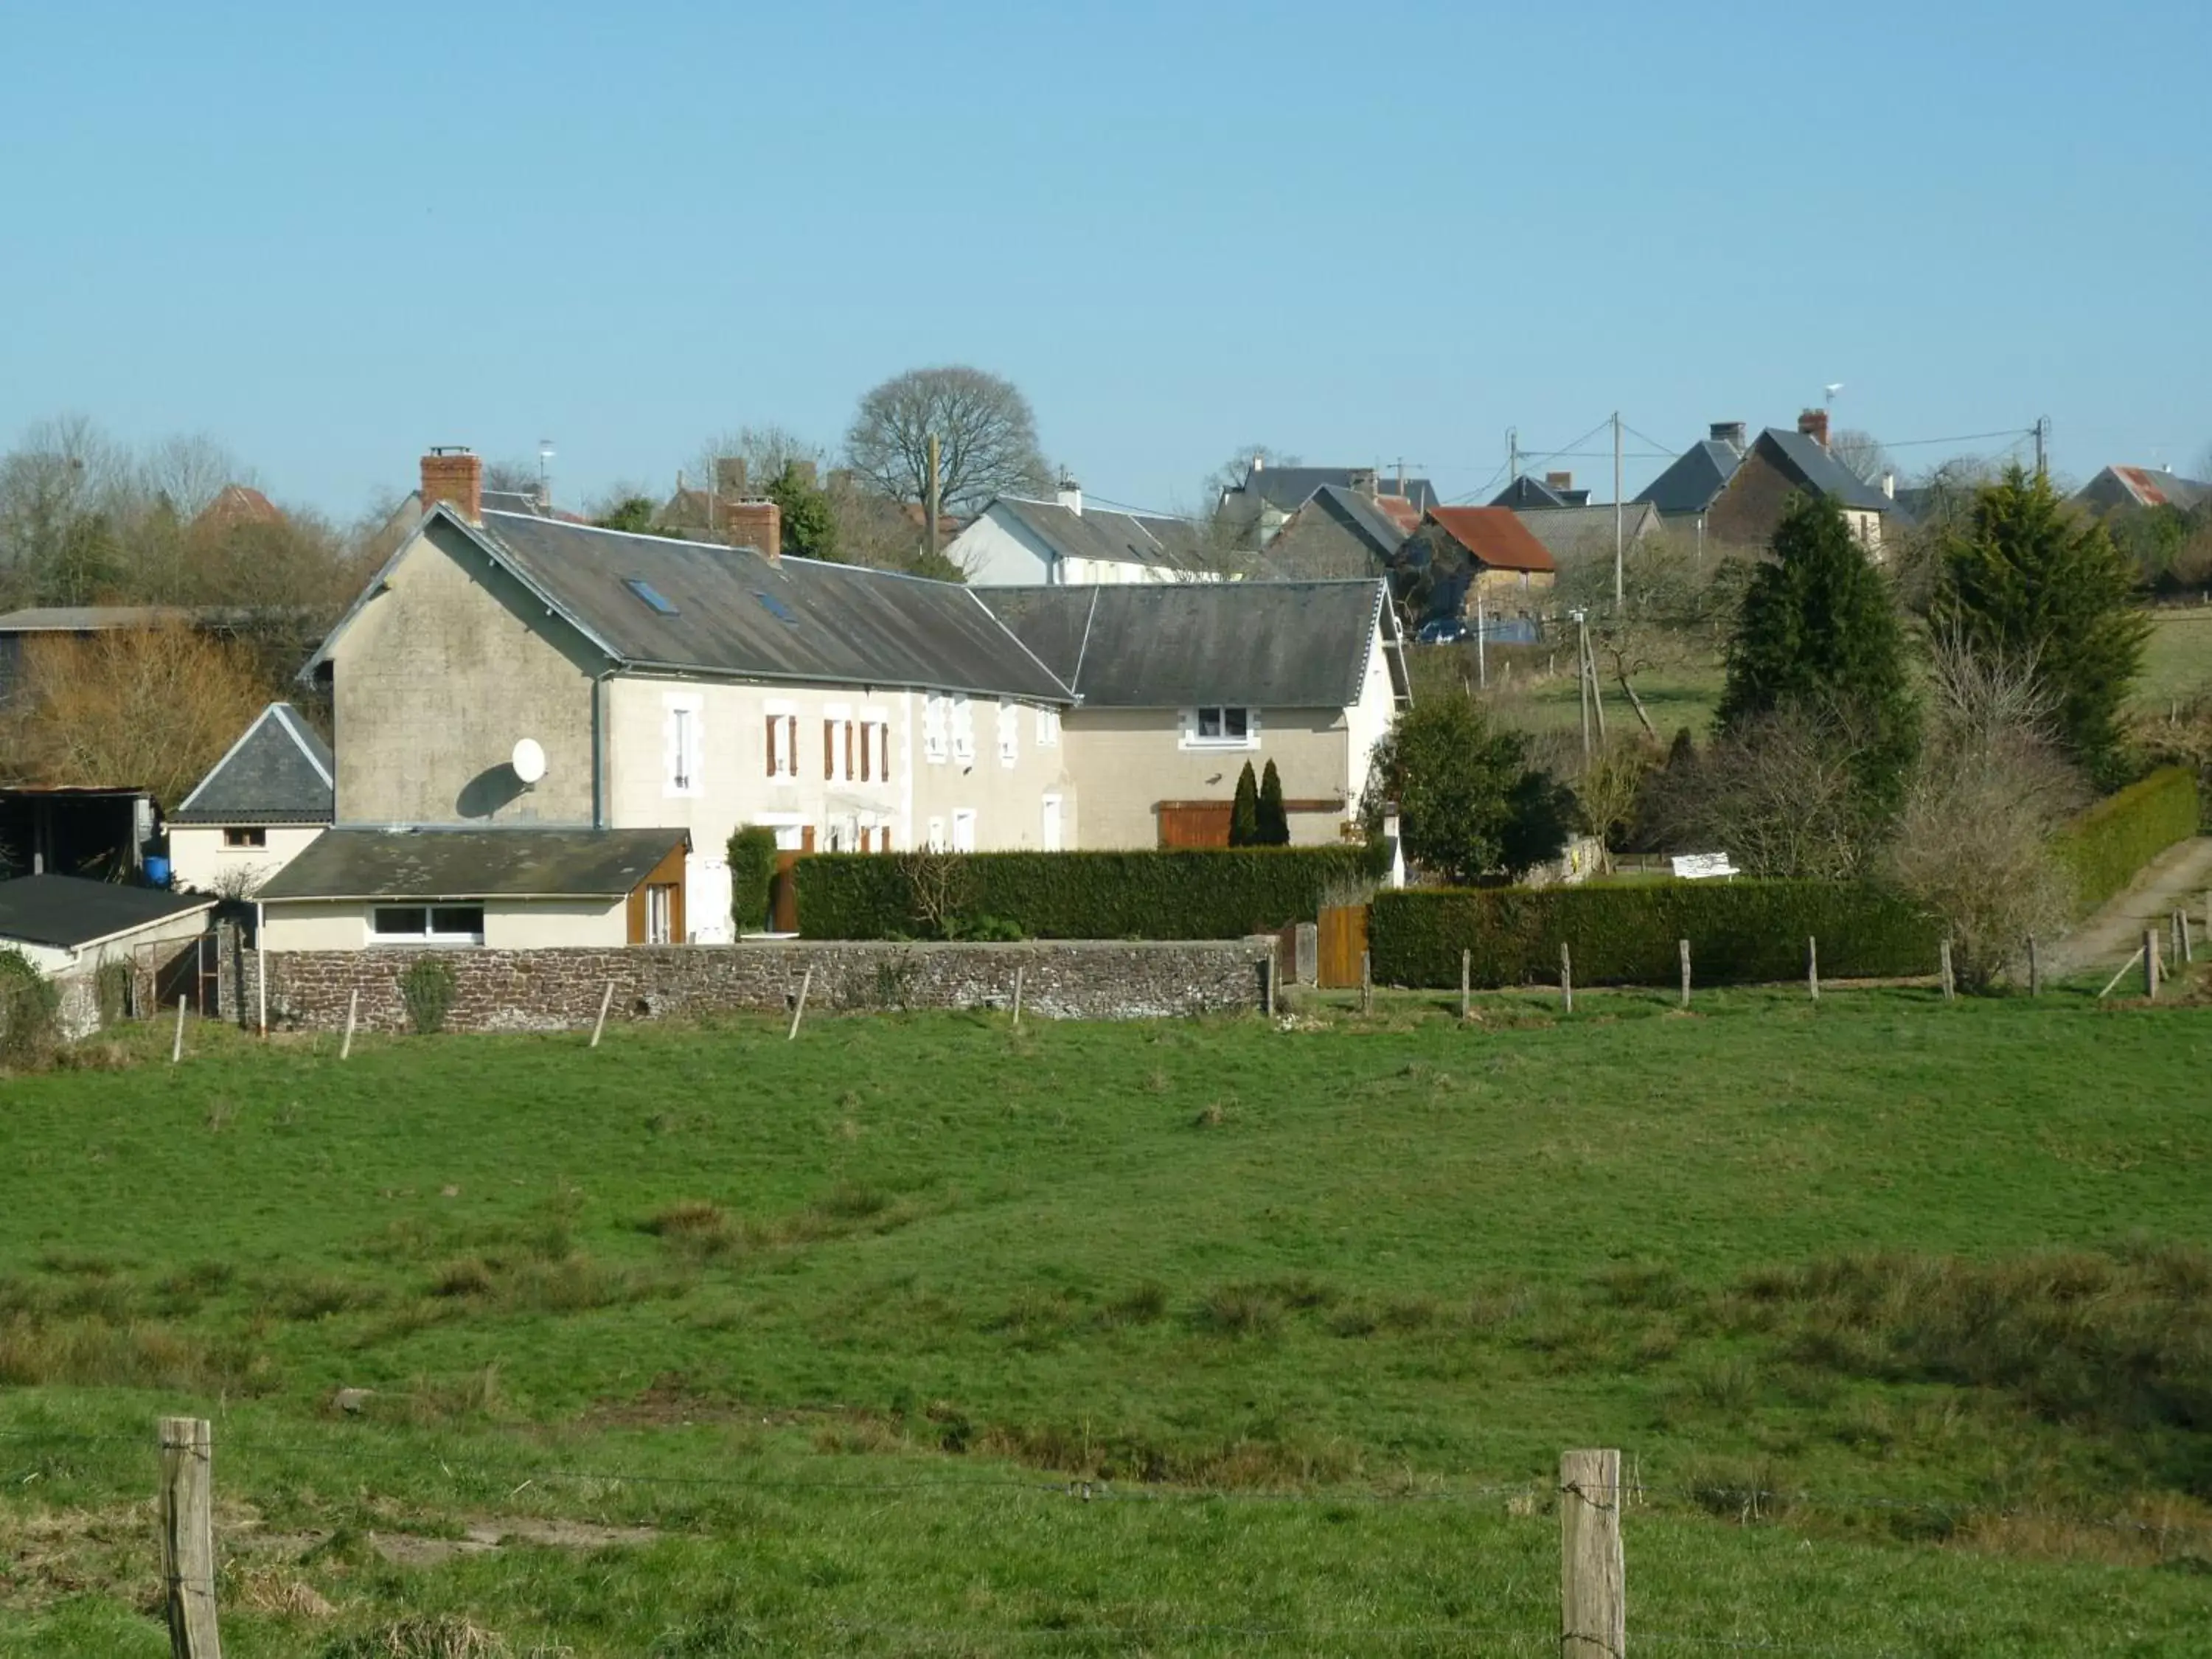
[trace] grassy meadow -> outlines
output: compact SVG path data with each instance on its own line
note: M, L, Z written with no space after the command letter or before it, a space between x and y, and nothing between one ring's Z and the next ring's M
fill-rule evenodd
M237 1656L1477 1652L1556 1650L1558 1451L1619 1444L1636 1474L1627 1518L1631 1638L1914 1653L2197 1653L2212 1603L2211 1001L2148 1010L2067 997L1946 1005L1929 992L1835 989L1818 1005L1773 990L1712 994L1686 1016L1652 994L1585 993L1569 1018L1534 995L1486 997L1468 1027L1425 998L1388 999L1371 1018L1315 1005L1286 1021L1062 1026L939 1014L820 1019L792 1044L769 1022L616 1030L596 1053L574 1038L371 1039L342 1066L328 1037L267 1043L196 1028L189 1059L7 1080L0 1196L0 1655L163 1655L151 1506L157 1413L212 1417L226 1651Z

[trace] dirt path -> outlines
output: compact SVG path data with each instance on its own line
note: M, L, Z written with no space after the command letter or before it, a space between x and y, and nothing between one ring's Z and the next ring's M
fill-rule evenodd
M2212 885L2212 838L2197 837L2175 844L2148 865L2130 888L2109 902L2063 940L2055 951L2054 972L2058 977L2100 967L2115 967L2139 948L2145 927L2163 929L2174 908L2185 908L2195 928L2205 926L2206 892Z

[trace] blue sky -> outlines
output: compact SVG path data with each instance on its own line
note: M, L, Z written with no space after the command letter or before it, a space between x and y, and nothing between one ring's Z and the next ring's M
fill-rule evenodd
M1895 442L2055 422L2055 465L2078 477L2113 459L2192 467L2212 443L2211 6L1862 1L1841 5L799 4L75 4L0 11L0 444L43 416L82 410L128 440L204 430L252 462L274 495L346 516L410 479L424 444L464 441L497 459L556 441L556 490L573 501L619 478L667 480L713 431L774 421L834 445L861 392L906 367L963 361L1012 377L1033 399L1046 451L1097 495L1158 507L1195 501L1202 475L1252 441L1333 464L1412 462L1453 495L1478 489L1502 464L1509 425L1539 454L1620 410L1633 428L1675 449L1723 417L1781 425L1838 380L1836 420ZM1605 490L1607 460L1560 460Z

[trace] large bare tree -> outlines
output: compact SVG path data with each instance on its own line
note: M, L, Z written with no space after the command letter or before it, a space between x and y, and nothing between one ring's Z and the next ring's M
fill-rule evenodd
M1867 483L1878 483L1884 474L1897 470L1883 446L1872 434L1861 429L1844 428L1833 433L1830 441L1830 453L1850 471Z
M1025 397L1010 381L973 368L950 366L910 370L884 382L863 397L846 438L847 459L854 471L879 493L901 502L921 502L927 494L927 440L935 435L939 444L939 501L946 512L974 513L998 494L1036 493L1050 483L1050 472L1038 447L1034 415Z
M697 450L684 472L686 483L696 488L714 488L718 481L718 462L731 458L745 462L747 490L756 495L765 490L791 463L813 464L818 467L828 459L824 447L781 425L770 422L747 425L712 435Z

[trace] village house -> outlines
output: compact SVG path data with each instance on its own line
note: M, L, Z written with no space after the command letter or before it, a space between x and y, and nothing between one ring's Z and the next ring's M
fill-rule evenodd
M1831 500L1841 509L1854 534L1876 559L1882 555L1886 524L1896 508L1892 479L1881 488L1867 483L1834 458L1828 447L1828 415L1820 409L1802 412L1796 431L1769 428L1747 443L1742 422L1719 422L1659 475L1635 501L1650 505L1666 524L1680 526L1704 544L1762 548L1770 541L1790 496L1800 494Z
M199 972L215 898L59 874L40 874L0 882L0 947L19 952L56 987L58 1018L64 1034L76 1039L99 1029L105 1013L147 1013L182 996L200 1005L205 977ZM122 1006L102 1010L103 979L112 973Z
M1220 579L1218 564L1207 557L1196 527L1182 520L1086 507L1079 484L1064 480L1051 501L1006 495L996 496L943 550L951 561L976 586L1189 582Z
M1322 484L1281 524L1263 556L1264 574L1273 579L1300 580L1375 579L1387 575L1408 531L1370 494L1342 485Z
M1333 486L1367 496L1406 533L1412 533L1424 512L1440 502L1430 479L1407 476L1401 467L1389 476L1375 467L1270 466L1255 455L1240 483L1223 488L1216 503L1216 528L1226 544L1246 549L1266 549L1293 514L1324 486Z
M1063 721L1068 769L1083 797L1083 847L1130 848L1227 845L1232 796L1243 766L1275 763L1285 795L1293 842L1327 843L1342 837L1366 789L1371 751L1409 696L1401 643L1384 583L1373 580L1248 583L1206 586L994 589L988 597L994 611L1078 697Z
M1557 577L1553 555L1529 531L1513 510L1498 507L1439 507L1428 509L1421 525L1401 554L1400 586L1424 617L1492 623L1509 620L1532 621L1543 614Z
M330 749L292 704L270 704L167 818L172 879L179 889L232 897L247 897L316 840L334 822L335 765Z

